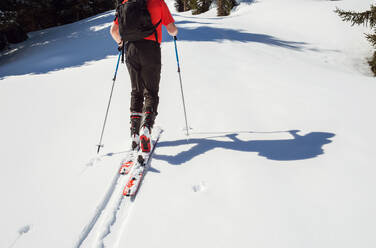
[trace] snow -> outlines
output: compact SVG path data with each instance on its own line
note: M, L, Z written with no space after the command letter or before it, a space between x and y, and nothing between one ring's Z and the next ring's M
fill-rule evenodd
M179 30L178 46L190 133L188 142L183 130L185 126L174 47L171 37L164 33L162 49L163 63L160 90L160 107L156 125L163 127L164 131L151 162L151 168L135 201L122 201L113 222L110 214L126 180L116 174L128 148L130 86L128 74L123 64L119 70L100 158L93 164L117 58L116 47L109 34L109 26L113 19L113 10L76 23L31 33L29 40L14 46L0 57L0 144L2 172L0 176L0 247L92 247L356 247L375 247L374 225L376 217L374 149L376 119L373 115L376 85L366 61L374 51L363 36L371 30L365 27L352 27L333 12L337 8L365 11L373 1L367 0L320 1L316 0L271 0L243 1L229 17L216 17L216 8L195 17L189 12L175 13L172 0L168 0Z

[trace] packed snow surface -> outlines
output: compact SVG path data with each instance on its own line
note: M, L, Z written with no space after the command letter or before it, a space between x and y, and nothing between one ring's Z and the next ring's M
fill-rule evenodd
M190 134L188 140L184 133L185 125L173 39L164 31L162 50L162 71L159 113L156 124L164 129L141 189L134 203L120 197L126 178L117 174L121 160L126 156L129 145L129 119L130 81L124 64L119 68L101 153L95 156L117 60L117 49L109 34L109 28L114 16L113 10L76 23L31 33L28 40L12 47L0 57L0 160L2 169L0 175L0 247L8 248L75 247L144 247L183 248L200 247L331 248L376 247L375 222L376 168L374 147L376 119L374 114L376 85L366 62L374 51L363 35L371 30L343 22L334 11L336 7L349 10L366 10L373 1L369 0L326 1L322 0L270 0L244 1L227 17L217 17L215 7L203 14L194 16L190 12L176 13L172 1L168 2L179 29L178 47Z

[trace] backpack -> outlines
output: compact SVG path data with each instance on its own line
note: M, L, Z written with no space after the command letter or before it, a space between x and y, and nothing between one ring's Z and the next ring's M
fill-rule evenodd
M147 8L146 0L129 0L126 2L118 5L116 12L118 20L119 26L119 32L121 37L123 41L135 41L140 40L153 34L154 32L157 43L158 41L157 31L156 29L161 22L161 20L155 25L152 23L150 14Z

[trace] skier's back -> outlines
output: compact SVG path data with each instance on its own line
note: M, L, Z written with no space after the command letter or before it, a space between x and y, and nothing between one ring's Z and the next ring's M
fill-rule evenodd
M132 144L132 148L136 150L141 141L141 150L144 152L150 152L151 148L151 133L157 114L159 99L158 95L161 69L161 53L160 44L162 41L162 30L161 26L165 25L168 32L171 36L176 36L178 31L174 23L174 20L164 0L132 0L133 2L140 1L147 1L146 5L147 9L150 14L152 24L156 27L155 32L148 36L140 39L123 42L126 36L127 30L119 30L119 15L120 17L120 22L122 17L118 7L117 15L111 28L111 34L114 40L118 43L119 47L125 46L126 50L126 62L131 81L131 88L132 86L130 109L131 113L130 117ZM128 2L126 0L122 4Z

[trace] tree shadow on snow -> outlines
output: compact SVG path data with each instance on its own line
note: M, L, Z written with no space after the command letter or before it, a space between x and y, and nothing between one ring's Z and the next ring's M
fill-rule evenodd
M117 48L110 35L109 28L113 19L113 13L108 12L97 16L74 23L35 32L29 34L30 38L16 47L16 51L0 57L0 80L6 76L30 74L41 74L70 67L80 66L87 62L99 60L118 53Z
M110 35L109 30L114 17L114 12L110 11L78 22L31 33L28 40L15 46L10 51L3 53L0 57L0 80L8 76L31 74L42 74L71 67L76 67L81 66L87 62L100 60L110 56L118 55L117 47ZM240 30L214 27L210 27L210 21L201 22L199 18L191 18L177 22L179 29L178 41L207 42L235 41L242 42L252 42L298 50L304 49L305 43L281 40L275 37L264 34L248 33ZM173 42L172 37L167 34L165 28L163 28L163 42ZM194 28L190 27L185 27L184 24L200 25ZM116 62L114 58L114 68Z
M243 141L236 137L240 134L238 132L219 137L227 137L230 141L221 141L210 138L198 138L186 140L186 139L174 141L166 141L158 143L158 148L165 147L175 147L181 145L194 145L190 149L181 152L173 156L160 154L153 155L153 159L165 160L167 162L173 165L179 165L187 162L196 157L215 149L220 148L236 151L247 152L256 152L260 156L264 157L271 160L286 161L309 159L324 154L323 145L333 142L329 139L336 135L332 133L322 132L312 132L305 135L298 135L299 130L292 130L287 132L293 136L293 139L263 140L253 140ZM247 132L251 134L255 132Z
M252 33L244 32L241 30L222 28L218 28L206 26L201 26L194 28L179 28L179 32L178 37L179 40L197 42L203 42L210 41L215 42L230 41L234 41L246 43L261 43L266 45L282 47L290 49L299 50L303 50L308 43L302 42L298 42L281 40L275 37L269 35L263 34ZM171 37L169 37L166 30L163 34L163 41L167 42L171 41Z

